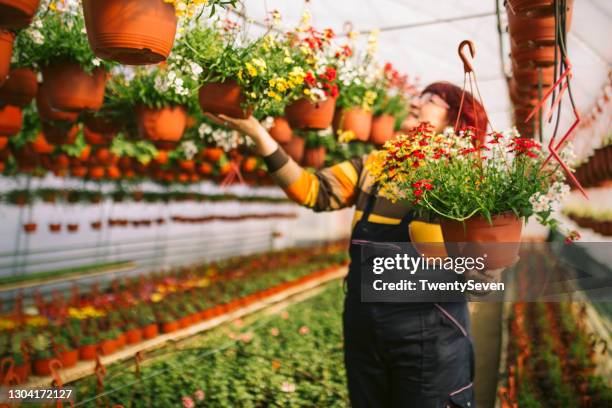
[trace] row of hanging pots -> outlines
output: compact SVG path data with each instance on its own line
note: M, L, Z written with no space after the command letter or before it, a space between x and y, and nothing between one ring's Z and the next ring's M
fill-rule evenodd
M571 213L567 216L574 221L579 227L591 229L597 233L606 236L612 236L612 221L608 220L602 220L593 218L589 216L580 216Z
M559 51L555 46L555 0L506 0L506 7L508 18L508 31L510 35L512 68L513 76L509 83L510 96L515 108L515 122L522 135L526 137L533 137L538 129L538 118L533 118L528 122L524 121L537 104L540 98L540 92L543 93L554 84L554 71L555 55L559 56ZM568 0L566 6L566 31L570 27L573 8L573 0Z
M612 179L612 144L595 150L587 162L582 164L576 169L575 174L578 181L585 187L591 187L609 183Z

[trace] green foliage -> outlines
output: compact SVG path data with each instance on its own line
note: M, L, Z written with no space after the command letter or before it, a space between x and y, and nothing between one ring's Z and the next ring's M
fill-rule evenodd
M126 139L124 135L121 134L115 137L114 136L110 149L112 153L120 157L126 156L134 158L140 162L146 164L158 154L158 151L154 145L150 142L142 140L132 141Z

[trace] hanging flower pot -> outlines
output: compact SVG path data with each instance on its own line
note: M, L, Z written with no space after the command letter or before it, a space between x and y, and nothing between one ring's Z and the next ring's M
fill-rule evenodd
M70 233L74 233L78 232L79 228L79 224L75 223L68 223L67 226L67 231Z
M367 111L358 107L351 108L337 110L334 120L334 130L348 131L353 133L356 140L367 141L370 135L372 123L372 111Z
M6 30L0 29L0 85L3 85L8 75L10 68L10 63L12 55L13 48L13 44L15 36L12 32Z
M115 61L129 65L138 65L155 64L165 60L172 50L177 26L177 20L174 7L163 0L83 0L83 10L89 43L95 55L103 59Z
M536 68L526 69L514 72L514 76L519 90L527 90L535 88L537 89L539 85L541 76L541 84L544 91L554 83L554 71L553 67L547 67L545 68Z
M444 218L441 221L442 232L447 251L450 256L481 257L486 253L485 263L486 269L496 269L511 265L517 261L522 229L522 220L510 212L493 216L491 225L483 216L477 216L467 219L464 223Z
M0 0L0 28L15 30L24 28L30 24L40 4L40 0Z
M285 115L292 129L303 129L322 130L328 128L332 123L335 110L335 98L329 98L323 101L315 102L303 98L292 103L285 108Z
M49 103L48 93L47 88L47 84L39 84L36 99L36 104L37 110L41 119L45 121L67 121L72 122L77 119L79 114L76 112L71 112L61 111L53 109Z
M387 141L394 137L395 119L394 115L385 114L373 117L370 135L370 142L376 145L383 145Z
M119 132L122 128L122 124L116 120L102 115L98 115L94 113L86 113L84 116L84 123L87 128L93 132L97 133L106 134L115 134Z
M11 70L5 82L0 88L0 105L5 104L18 106L23 108L31 102L36 95L38 86L36 74L32 70L25 68L19 68Z
M245 100L241 87L234 80L227 80L224 82L213 82L204 84L199 90L199 103L202 111L214 114L223 114L230 117L246 119L252 114L252 108L242 108Z
M71 62L52 64L42 70L48 99L51 107L56 110L72 112L80 112L85 110L96 111L101 108L104 100L105 87L107 75L105 70L101 68L96 68L90 73L85 72L81 66L77 63Z
M7 136L13 136L19 132L22 126L23 119L22 112L21 108L11 105L6 105L4 106L0 106L0 135Z
M83 132L86 143L90 145L95 147L102 146L109 146L113 138L117 134L113 133L99 133L92 130L89 127L85 126Z
M61 224L57 223L50 223L49 226L49 231L52 233L59 233L61 230Z
M72 144L75 142L79 129L78 125L68 122L42 122L42 131L46 140L55 145Z
M301 137L294 137L290 142L280 145L285 151L292 159L298 163L300 163L304 157L305 145L305 139Z
M554 13L554 0L507 0L508 15L512 14L527 17L532 17L552 16ZM573 5L573 0L567 0L567 12L570 13Z
M136 109L138 129L141 137L152 141L173 142L178 142L183 135L186 125L187 114L185 110L182 106L168 107L157 109L144 106L140 106Z
M293 136L293 132L287 120L283 117L275 117L272 127L268 130L273 139L278 143L287 143L291 140Z
M304 155L302 164L307 167L311 167L316 169L320 169L324 165L326 156L326 148L323 146L318 146L316 147L309 147L304 150Z
M30 234L36 232L37 228L37 224L32 222L28 223L25 223L23 226L24 231L26 234Z
M523 48L513 47L511 55L514 71L523 69L552 66L554 64L555 52L555 46L534 46L532 47L525 47Z

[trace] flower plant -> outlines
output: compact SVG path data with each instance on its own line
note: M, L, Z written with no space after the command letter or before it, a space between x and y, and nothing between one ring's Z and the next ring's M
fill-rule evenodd
M390 63L386 63L380 71L376 81L373 87L376 95L373 105L373 111L376 116L387 114L391 115L400 121L404 119L408 113L409 103L410 96L416 92L416 85L409 81L408 75L403 75Z
M39 14L30 27L19 33L15 43L15 64L19 66L41 68L58 62L69 61L77 62L86 72L90 72L99 67L103 67L108 70L114 64L98 59L93 53L88 43L80 1L73 0L56 1L52 0L41 6Z
M545 158L541 150L541 145L534 140L521 137L515 129L504 133L494 132L488 135L483 142L478 141L472 128L456 133L450 128L438 135L429 124L424 123L406 134L387 142L383 149L373 154L367 165L375 178L381 184L381 193L393 201L403 201L422 213L463 222L474 216L482 216L490 222L494 215L511 212L517 216L527 218L535 214L541 224L556 228L557 222L552 216L553 205L569 193L569 187L565 182L564 172L550 163L544 166Z
M334 54L338 67L338 75L339 93L337 102L337 106L344 108L358 107L367 111L371 111L377 95L372 86L377 82L379 74L374 57L376 50L376 32L372 32L368 40L368 46L365 52L361 53L355 52L353 47L347 44L339 47Z

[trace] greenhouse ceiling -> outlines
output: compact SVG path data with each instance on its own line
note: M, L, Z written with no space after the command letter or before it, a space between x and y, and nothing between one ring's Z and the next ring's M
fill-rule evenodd
M365 34L373 29L379 29L379 56L382 61L390 61L404 72L414 77L419 77L421 86L439 80L445 80L461 85L463 81L463 67L457 55L457 46L464 39L472 40L476 47L476 57L474 63L480 90L494 127L500 129L512 125L512 110L506 86L505 72L509 72L509 40L506 31L506 13L502 0L499 3L502 32L502 52L500 48L496 0L439 0L433 1L411 0L315 0L308 1L289 0L244 0L242 8L237 14L253 20L253 31L264 30L256 25L265 21L270 12L277 10L281 13L284 26L296 26L304 10L311 11L313 24L319 28L331 28L339 35L343 35L350 29ZM612 33L612 0L575 0L572 26L568 40L568 48L574 70L572 88L580 113L589 114L596 100L601 96L603 85L609 82L608 76L612 65L612 48L609 43ZM560 129L568 128L573 120L569 103L564 103Z

